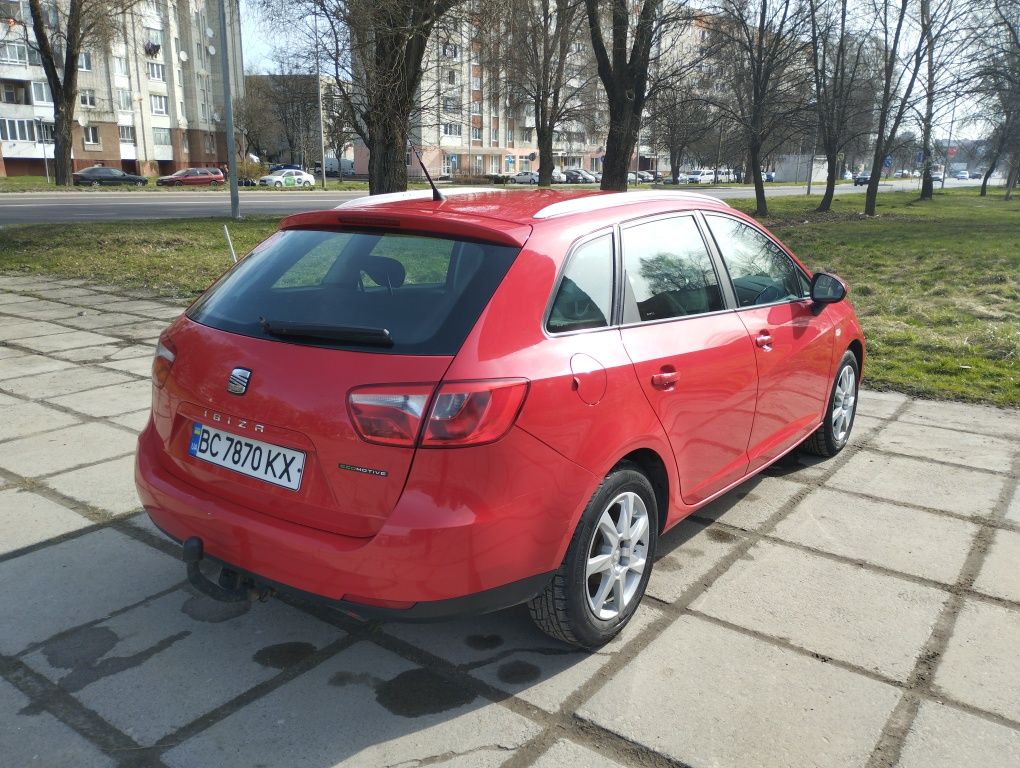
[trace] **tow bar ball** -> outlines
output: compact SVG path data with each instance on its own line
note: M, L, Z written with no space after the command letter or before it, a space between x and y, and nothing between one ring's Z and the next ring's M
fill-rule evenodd
M201 572L200 563L204 556L203 541L197 537L190 537L182 544L182 558L186 565L188 579L192 586L205 595L221 602L242 602L256 599L262 602L266 601L273 593L272 589L264 585L257 584L254 580L226 567L221 568L217 583L213 582Z

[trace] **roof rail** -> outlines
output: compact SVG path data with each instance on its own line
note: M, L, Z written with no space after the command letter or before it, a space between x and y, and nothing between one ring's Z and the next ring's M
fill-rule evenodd
M677 200L703 201L730 207L724 200L706 194L682 191L650 190L589 196L566 200L548 205L535 213L532 218L541 219L647 202L665 202Z
M337 206L334 210L349 208L359 208L396 202L418 200L433 201L433 191L429 190L415 190L361 197L346 201ZM452 187L441 191L444 198L457 195L497 191L483 187Z

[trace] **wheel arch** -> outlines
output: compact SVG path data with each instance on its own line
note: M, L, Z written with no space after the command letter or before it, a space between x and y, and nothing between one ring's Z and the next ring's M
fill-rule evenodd
M662 534L668 516L670 479L665 463L659 453L649 448L639 448L630 452L619 459L614 466L614 469L625 463L630 463L638 467L651 483L654 492L658 514L658 532Z

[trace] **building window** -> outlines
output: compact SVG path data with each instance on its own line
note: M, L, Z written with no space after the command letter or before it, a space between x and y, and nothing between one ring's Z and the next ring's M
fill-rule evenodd
M216 150L216 146L215 139L213 134L205 134L204 138L205 152L208 154L215 154Z
M99 131L97 126L87 126L83 128L84 142L87 145L99 145L100 141L99 136Z
M128 67L127 58L123 56L113 56L113 64L114 74L118 75L127 76L128 74Z
M203 101L200 105L200 115L203 120L205 120L207 116L207 112L206 105Z
M47 82L32 82L33 103L38 104L45 103L47 104L52 103L52 96Z
M176 71L176 77L178 87L183 87L183 78L182 69L178 68Z
M481 77L471 77L471 86L473 90L481 90Z
M457 85L458 81L458 73L454 70L448 70L447 79L448 84L453 85Z
M457 123L443 123L443 134L449 136L462 136L462 126Z
M119 111L131 112L133 108L131 93L128 89L116 89L117 105Z
M482 139L482 131L481 127L472 127L471 134L472 140L481 141Z
M79 99L81 106L89 108L95 108L97 105L95 91L91 89L82 89L79 93Z
M26 65L28 62L28 52L27 48L24 44L8 42L6 43L0 42L0 62L6 62Z
M35 141L35 126L33 120L0 119L0 140L7 141Z
M482 113L481 106L482 106L480 101L471 101L471 114L479 115Z
M498 144L499 140L499 127L493 126L490 131L490 138L493 144Z
M16 84L14 81L5 81L0 84L0 102L12 104L20 104L24 103L24 90L21 86L20 82Z
M165 73L165 65L154 62L147 62L147 68L148 80L165 82L166 78Z
M532 130L529 128L520 129L520 141L525 142L532 142Z
M160 146L171 146L171 136L169 128L160 128L158 127L153 129L153 140L155 145Z
M459 46L456 44L448 43L443 45L443 54L445 58L454 59L459 59L460 55Z
M460 99L456 97L443 97L443 112L453 114L460 114L461 110L461 106Z
M83 52L79 54L78 67L79 71L92 71L92 58L90 52Z
M511 146L513 142L514 133L512 128L507 128L506 133L506 145Z
M119 135L121 143L135 144L135 130L134 126L119 126Z
M151 94L150 97L151 110L154 115L168 115L168 101L166 96Z

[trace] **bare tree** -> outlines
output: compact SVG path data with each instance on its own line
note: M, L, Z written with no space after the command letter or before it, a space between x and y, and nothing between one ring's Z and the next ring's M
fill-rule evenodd
M811 66L813 78L818 140L826 156L827 171L825 192L816 210L821 213L830 210L837 177L839 156L847 146L870 132L872 125L874 96L876 80L868 58L868 25L855 29L849 0L808 0L811 46Z
M338 99L344 102L354 130L369 149L369 192L373 194L401 191L407 187L406 149L411 119L421 108L420 88L428 45L439 20L462 0L257 0L264 16L296 31L293 18L306 20L304 37L314 36L312 21L318 26L318 46L327 70L334 81Z
M685 155L692 146L714 133L719 121L718 116L711 104L680 81L675 88L663 88L650 102L650 125L653 145L657 151L664 152L669 156L671 181L678 184L681 164Z
M768 216L764 186L761 176L762 161L770 142L780 143L791 129L798 127L809 91L807 52L802 38L808 24L808 13L799 0L724 0L718 9L714 32L720 40L719 58L727 75L732 94L731 98L720 100L717 107L742 131L747 148L749 171L754 183L756 200L756 215Z
M280 142L278 127L274 120L267 119L267 106L272 99L267 75L249 74L245 76L245 95L234 102L234 115L235 129L239 136L243 155L253 154L264 160L271 151Z
M11 6L12 14L0 29L0 40L4 35L16 37L31 50L37 52L52 96L54 108L54 168L56 185L72 186L72 129L78 104L78 76L80 55L91 50L105 48L121 31L122 15L141 0L68 0L64 2L45 3L41 0L28 0L28 16L21 17L21 5Z

